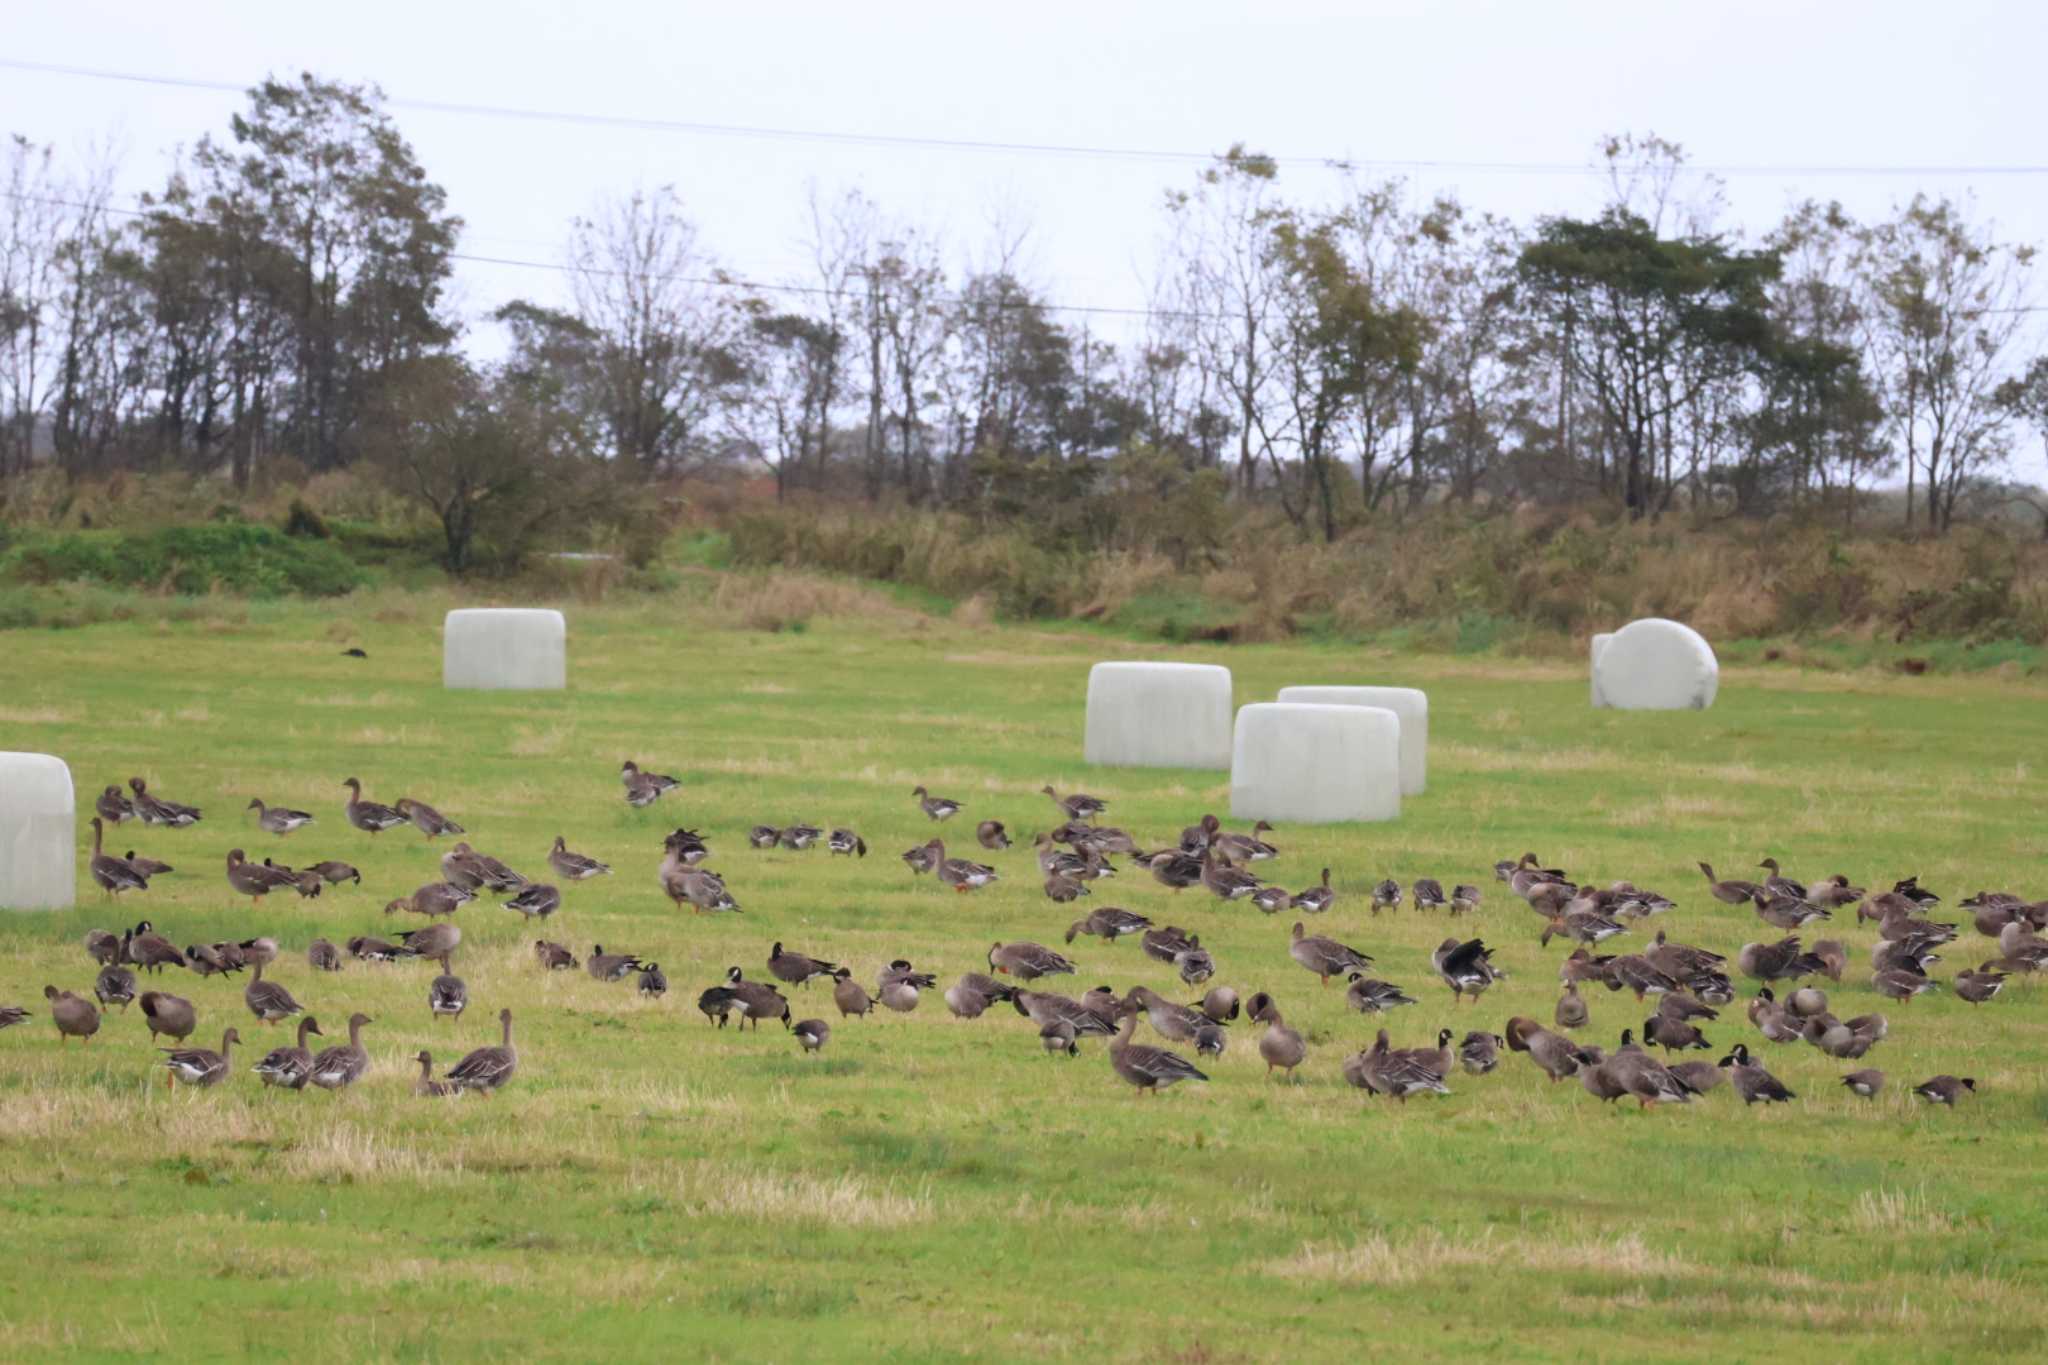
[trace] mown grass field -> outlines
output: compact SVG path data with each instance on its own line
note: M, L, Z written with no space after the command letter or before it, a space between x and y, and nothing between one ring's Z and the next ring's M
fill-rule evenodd
M1199 931L1229 984L1272 991L1312 1048L1299 1085L1267 1080L1246 1022L1205 1085L1138 1102L1095 1043L1055 1060L1008 1007L962 1023L932 994L914 1015L839 1021L824 988L791 991L796 1012L833 1020L829 1050L806 1059L783 1029L715 1030L692 1004L734 962L761 978L772 940L874 973L896 955L952 980L999 938L1058 942L1078 909L1048 903L1026 848L994 856L1006 880L969 899L909 873L895 855L932 833L908 794L917 782L967 802L953 840L990 815L1024 836L1056 822L1043 783L1110 797L1113 821L1156 844L1227 800L1226 774L1086 769L1078 755L1087 665L1155 650L1081 634L967 626L892 608L779 634L729 629L703 607L572 607L570 691L554 695L450 694L439 689L438 599L387 599L0 636L0 746L64 755L82 797L134 773L207 814L191 831L122 828L118 841L178 865L144 894L66 914L0 916L0 997L40 1016L0 1035L0 1193L9 1258L0 1286L0 1354L338 1359L1383 1358L2038 1358L2048 1321L2048 1203L2042 1199L2048 988L2014 988L1981 1009L1942 994L1902 1008L1869 991L1871 928L1836 917L1855 957L1835 1011L1889 1013L1893 1034L1861 1064L1760 1042L1735 1008L1707 1032L1717 1045L1749 1040L1800 1100L1747 1112L1726 1086L1683 1111L1606 1107L1515 1057L1436 1101L1368 1102L1338 1072L1376 1027L1287 957L1288 914L1270 918L1128 874L1093 897ZM1774 852L1793 875L1882 885L1911 872L1953 901L1981 887L2042 896L2048 697L2017 681L1732 668L1707 714L1592 713L1578 667L1270 645L1171 653L1231 664L1242 703L1292 682L1394 681L1432 696L1431 788L1392 826L1280 830L1270 875L1299 889L1327 862L1347 894L1315 928L1363 947L1422 1003L1391 1017L1397 1046L1552 1010L1562 952L1489 869L1528 848L1588 879L1635 878L1681 903L1649 927L1726 952L1771 931L1705 895L1699 858L1737 874ZM223 1088L167 1095L140 1017L113 1015L89 1050L60 1049L42 1007L45 982L90 992L83 933L150 917L180 944L271 932L288 950L275 973L332 1030L363 1009L373 1071L344 1095L264 1091L245 1048ZM674 984L665 1002L534 965L531 927L485 898L458 913L472 1011L455 1027L428 1019L424 964L307 969L306 941L399 929L381 905L436 875L439 850L408 829L370 839L344 823L341 780L354 775L380 800L417 795L467 825L471 842L538 876L555 833L618 872L571 888L547 936L659 959ZM1444 916L1368 915L1363 889L1383 876L1483 882L1488 902L1470 924L1513 977L1459 1009L1428 967ZM494 1036L500 1006L517 1012L522 1073L496 1101L415 1099L409 1055L426 1045L443 1065ZM678 915L655 883L663 833L679 824L704 830L744 915ZM233 899L221 863L230 846L296 863L343 857L366 876L315 901ZM1078 939L1073 993L1100 982L1193 997L1135 945ZM863 832L866 861L747 848L748 826L804 820ZM228 1023L259 1039L235 979L173 974L211 1046ZM686 783L651 811L629 810L615 774L627 755ZM1918 1106L1907 1087L1941 1071L1977 1077L1980 1095L1951 1112ZM255 831L250 796L315 810L319 823L282 841ZM1644 1014L1629 996L1596 993L1592 1035L1607 1044ZM1867 1103L1834 1083L1857 1064L1883 1067L1893 1088ZM1967 927L1937 975L1993 954Z

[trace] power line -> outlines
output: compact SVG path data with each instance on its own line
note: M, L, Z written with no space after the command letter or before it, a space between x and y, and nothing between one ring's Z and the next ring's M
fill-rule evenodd
M689 135L886 148L1205 164L1215 160L1214 152L835 131L542 109L489 104L385 96L385 102L395 108L442 114ZM1992 177L2048 175L2048 164L1796 164L1724 163L1680 166L1684 173L1750 177ZM1368 167L1398 170L1485 174L1606 175L1606 169L1580 163L1259 154L1277 166L1329 169ZM138 73L0 58L0 68L50 75L213 92L245 93L248 87L233 82Z

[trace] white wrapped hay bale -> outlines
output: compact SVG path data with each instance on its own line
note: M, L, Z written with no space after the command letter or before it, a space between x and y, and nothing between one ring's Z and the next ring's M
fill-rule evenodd
M462 609L448 612L444 624L444 688L472 690L559 690L566 686L566 628L563 614L556 610L505 608L501 609Z
M1613 633L1596 633L1591 638L1590 651L1591 705L1596 708L1604 707L1606 703L1601 693L1598 667L1601 654L1605 646L1613 637Z
M1630 623L1602 644L1595 644L1593 687L1595 704L1620 709L1704 709L1713 703L1718 689L1718 663L1706 640L1685 624L1660 618L1647 618Z
M1216 665L1158 662L1107 662L1094 665L1089 676L1084 753L1089 764L1210 769L1222 769L1231 765L1233 680L1228 668Z
M1401 812L1401 721L1393 711L1376 707L1278 702L1246 705L1238 713L1233 744L1231 810L1235 819L1293 824L1394 820Z
M1429 711L1427 694L1419 689L1381 686L1293 686L1280 689L1277 700L1283 703L1368 706L1394 711L1400 724L1401 790L1404 796L1421 795L1426 789Z
M75 904L77 864L75 795L70 771L65 761L47 754L0 751L0 909L19 910L67 909Z

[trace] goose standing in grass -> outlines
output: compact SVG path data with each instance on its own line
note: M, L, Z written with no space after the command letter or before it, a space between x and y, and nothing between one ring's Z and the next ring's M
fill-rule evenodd
M107 824L119 824L137 817L137 812L133 804L117 785L110 784L104 788L95 801L94 810Z
M1319 976L1322 985L1326 986L1332 976L1344 976L1355 970L1361 970L1373 964L1373 957L1331 938L1307 935L1304 923L1297 921L1293 927L1289 955L1301 966Z
M1840 1078L1840 1083L1854 1094L1863 1098L1873 1098L1882 1090L1886 1077L1882 1070L1872 1068L1855 1071Z
M360 1041L361 1027L375 1021L369 1016L359 1012L351 1015L349 1022L349 1040L347 1044L326 1048L314 1059L309 1076L311 1083L320 1088L337 1092L349 1086L364 1074L368 1066L368 1056Z
M253 798L246 809L258 811L258 826L266 832L283 836L313 822L315 817L311 813L279 806L269 806L259 798Z
M459 842L440 859L444 880L472 892L485 888L500 895L518 892L529 885L529 880L500 860L473 848L466 842Z
M312 865L305 870L315 874L331 885L346 881L359 885L361 881L361 875L358 869L345 862L334 860L327 860Z
M679 781L673 776L642 771L632 759L622 762L620 776L627 803L636 809L650 806L665 793L680 787Z
M21 1024L33 1017L30 1011L22 1006L7 1004L0 1004L0 1031Z
M500 1045L479 1048L469 1053L445 1074L444 1082L462 1092L475 1091L490 1096L510 1081L517 1070L518 1058L513 1041L513 1015L509 1007L501 1010L499 1017L502 1031Z
M838 964L814 958L798 952L785 952L782 942L776 940L766 961L772 976L790 985L805 986L813 979L819 977L835 977L839 969Z
M125 960L123 937L110 931L96 928L87 931L83 941L85 950L93 962L102 965L118 964Z
M1584 998L1579 994L1577 982L1567 982L1554 1010L1554 1021L1560 1029L1573 1030L1585 1027L1589 1021L1589 1010Z
M265 1085L295 1091L303 1089L310 1079L314 1058L306 1043L308 1035L323 1035L314 1016L305 1015L298 1021L295 1045L277 1047L269 1052L251 1069Z
M1510 1018L1506 1026L1505 1036L1509 1050L1524 1052L1553 1083L1576 1073L1584 1062L1587 1051L1565 1036L1544 1028L1534 1020L1523 1017Z
M561 944L545 940L536 940L534 946L536 959L544 970L574 970L582 965L569 948Z
M977 827L977 841L982 848L993 851L1001 851L1011 847L1011 841L1002 822L994 820L983 820Z
M585 970L593 979L603 982L615 982L623 979L626 975L637 972L642 966L641 960L633 953L607 953L602 944L595 944L585 963Z
M372 835L409 823L408 818L394 807L363 799L359 779L351 777L342 784L351 793L343 809L349 825Z
M1250 1017L1255 1022L1263 1022L1266 1027L1259 1040L1258 1047L1261 1058L1267 1065L1269 1079L1276 1068L1297 1080L1296 1070L1307 1057L1307 1044L1301 1032L1286 1026L1277 1005L1270 996L1262 992L1253 997L1253 1007Z
M914 874L921 875L935 871L941 860L943 845L935 838L923 845L907 850L900 856Z
M1632 1031L1623 1029L1619 1049L1603 1063L1615 1080L1647 1110L1653 1105L1667 1103L1689 1103L1693 1096L1691 1090L1665 1067L1634 1041Z
M1717 877L1711 865L1703 861L1697 864L1710 885L1710 894L1716 899L1731 905L1740 905L1755 901L1764 888L1756 882L1738 879L1721 880Z
M924 786L920 785L913 789L912 795L918 801L920 808L927 817L935 822L947 820L962 809L961 803L951 799L931 795Z
M203 977L219 974L230 974L244 969L246 964L235 945L221 944L217 945L189 945L185 951L192 970Z
M827 848L829 853L840 856L852 856L864 859L867 854L867 846L863 838L855 831L844 828L834 828L827 839Z
M306 955L309 965L317 971L336 972L342 970L344 964L342 955L332 942L322 936L314 940L309 944Z
M51 1017L59 1035L60 1047L71 1037L81 1038L82 1045L89 1045L90 1040L99 1030L101 1019L98 1009L92 1002L69 991L46 984L43 994L49 1003Z
M136 998L137 983L134 973L126 967L110 964L101 969L95 980L94 993L103 1009L118 1005L125 1011L128 1005Z
M1430 911L1442 908L1448 901L1440 882L1432 878L1421 878L1414 882L1410 890L1412 903L1417 911Z
M398 936L401 944L396 948L397 955L414 958L433 960L453 951L461 943L463 936L462 930L452 922L444 921L431 924L421 929L401 932Z
M834 1002L842 1017L868 1015L874 1008L874 1002L860 983L854 979L849 968L841 967L834 973L835 981L833 992Z
M1261 836L1272 831L1273 825L1263 820L1258 820L1249 834L1217 831L1212 836L1210 847L1236 865L1271 860L1278 856L1279 849Z
M165 937L154 930L151 921L143 920L124 939L124 956L126 961L155 975L165 966L189 967L189 963L183 953Z
M261 898L281 887L295 884L295 876L287 874L281 869L247 861L243 850L235 847L226 854L226 880L238 895L250 897L253 906L260 906Z
M1478 886L1470 884L1457 884L1451 891L1448 902L1450 911L1454 915L1468 913L1477 909L1482 901L1482 892Z
M1390 877L1376 884L1372 890L1369 902L1371 913L1376 915L1383 909L1391 910L1398 909L1402 900L1403 892L1399 883Z
M692 907L693 913L741 913L741 908L717 873L705 868L684 867L665 874L662 879L664 891L679 908L686 904Z
M1729 1071L1732 1085L1747 1107L1760 1102L1768 1104L1788 1102L1797 1097L1765 1068L1752 1062L1746 1045L1737 1043L1729 1054L1721 1059L1718 1066Z
M199 822L203 815L199 808L160 798L148 792L144 779L138 776L128 780L133 796L131 804L143 823L178 828L188 827Z
M1021 940L1006 944L997 940L988 952L987 960L993 970L1000 974L1013 975L1025 980L1033 980L1047 975L1072 974L1076 969L1073 963L1057 952L1036 943Z
M1940 989L1939 983L1919 972L1899 968L1874 973L1871 984L1874 990L1889 999L1908 1005L1914 996Z
M1442 979L1454 992L1454 1003L1460 1003L1467 994L1476 1002L1481 994L1493 984L1500 974L1491 961L1491 952L1479 938L1462 942L1454 938L1446 938L1431 957Z
M963 858L946 856L941 841L934 839L928 844L937 857L935 872L938 880L961 894L980 889L1000 879L994 868Z
M1088 794L1078 793L1062 796L1049 784L1040 789L1073 821L1086 821L1105 813L1108 808L1108 802Z
M774 849L780 843L781 831L778 827L758 823L749 830L748 839L750 846L758 850Z
M1043 883L1043 891L1047 898L1057 904L1070 903L1082 896L1092 894L1091 889L1083 882L1056 871L1047 874Z
M825 1046L830 1036L830 1025L822 1019L806 1019L794 1025L792 1032L804 1056L818 1052Z
M1752 942L1744 945L1737 954L1737 965L1747 976L1765 981L1797 978L1819 972L1824 964L1817 958L1802 951L1799 937L1791 936L1770 944Z
M1326 913L1335 901L1336 894L1330 883L1330 868L1323 867L1320 884L1309 888L1296 895L1291 902L1293 908L1304 913Z
M460 1087L441 1081L434 1080L432 1076L433 1059L430 1052L422 1049L413 1059L420 1064L421 1073L414 1083L414 1092L416 1096L432 1098L447 1098L458 1097L463 1093Z
M1228 859L1220 857L1213 845L1202 854L1202 883L1212 894L1225 901L1232 901L1249 897L1259 889L1260 883L1257 877L1234 866Z
M1349 985L1346 991L1347 1004L1363 1013L1384 1014L1393 1008L1418 1003L1392 983L1372 978L1359 971L1353 971L1348 974Z
M245 988L244 996L247 1007L260 1023L273 1024L304 1011L284 985L263 979L263 963L256 964L254 976Z
M1476 1075L1486 1074L1496 1069L1499 1061L1499 1051L1506 1044L1503 1036L1481 1031L1471 1031L1460 1042L1458 1053L1460 1066L1469 1074Z
M1217 986L1207 992L1198 1007L1206 1018L1217 1025L1225 1024L1239 1017L1241 1006L1237 990L1227 986Z
M612 870L610 866L597 860L567 849L563 836L557 835L547 857L551 867L566 881L579 881L609 874Z
M1973 1005L1989 1002L1999 994L2008 979L2008 973L1997 970L1995 962L1985 962L1976 969L1961 972L1954 978L1953 989L1957 997Z
M1446 1083L1450 1062L1448 1043L1453 1034L1447 1029L1440 1030L1436 1048L1395 1049L1389 1048L1387 1030L1381 1029L1378 1033L1367 1064L1368 1088L1376 1093L1391 1095L1403 1104L1413 1094L1450 1094Z
M196 1027L197 1012L191 1001L164 992L146 991L138 998L138 1004L149 1032L152 1043L159 1035L181 1041L189 1036Z
M235 1028L229 1027L224 1032L219 1051L198 1048L158 1049L166 1054L163 1064L167 1070L167 1089L178 1083L200 1088L209 1088L220 1083L228 1074L231 1048L241 1041Z
M1180 1042L1192 1041L1203 1026L1211 1021L1199 1010L1168 999L1142 986L1132 988L1122 1000L1117 1002L1113 1014L1125 1011L1142 1011L1155 1032L1169 1041ZM1252 998L1252 1018L1257 1019L1256 1009L1271 1000L1262 992Z
M1912 1093L1917 1097L1932 1104L1952 1106L1965 1094L1974 1094L1976 1089L1975 1079L1967 1077L1960 1078L1942 1073L1914 1087Z
M1053 1020L1042 1026L1039 1032L1040 1043L1043 1050L1052 1055L1065 1054L1071 1058L1078 1055L1077 1033L1071 1022L1064 1020Z
M474 893L451 883L438 881L421 885L407 896L391 900L384 906L384 913L388 915L402 911L428 916L453 915L463 906L475 900Z
M786 1029L790 1028L790 1012L786 998L775 988L764 983L745 980L739 966L729 968L724 989L732 1007L741 1013L741 1029L751 1022L757 1030L761 1018L777 1018Z
M529 918L544 919L560 908L563 896L555 885L544 883L529 883L503 903L503 908Z
M1292 907L1294 896L1283 886L1268 884L1260 887L1250 898L1252 904L1263 913L1270 915Z
M1180 954L1191 948L1199 946L1199 936L1191 935L1177 926L1169 925L1145 930L1141 937L1141 948L1146 956L1161 962L1172 964Z
M910 1013L918 1007L922 990L935 988L936 980L934 974L915 971L906 959L896 959L878 975L877 1000L886 1008L899 1013Z
M444 951L437 957L442 971L430 982L428 1000L430 1016L437 1020L444 1017L459 1020L467 1005L467 983L452 973L451 952Z
M90 822L93 838L89 869L92 878L110 898L126 891L147 889L147 878L137 869L125 860L102 851L102 819L96 815Z
M1769 897L1783 897L1801 901L1810 901L1809 889L1805 884L1783 875L1779 862L1773 857L1765 857L1758 865L1769 873L1762 884L1762 888Z
M1153 925L1149 918L1118 907L1104 906L1092 911L1086 918L1074 922L1067 931L1065 941L1070 944L1081 934L1093 935L1113 943L1120 937L1140 934Z
M1661 1048L1669 1054L1680 1050L1710 1050L1711 1045L1696 1026L1669 1017L1660 1012L1644 1021L1642 1038L1646 1044Z
M801 823L797 823L782 828L778 836L781 846L792 851L807 851L825 836L825 831L819 827Z
M1202 881L1205 867L1202 858L1181 851L1169 849L1150 854L1136 854L1134 860L1148 867L1157 882L1177 892Z
M1137 1088L1138 1095L1165 1088L1186 1080L1208 1081L1209 1077L1179 1054L1166 1049L1137 1044L1132 1041L1137 1016L1135 1011L1125 1014L1122 1028L1108 1048L1112 1068L1117 1075Z
M1192 986L1200 984L1214 975L1216 967L1213 955L1207 950L1196 943L1176 954L1173 963L1183 983Z
M668 980L658 962L643 963L639 973L636 989L643 998L658 1000L664 996L668 989Z

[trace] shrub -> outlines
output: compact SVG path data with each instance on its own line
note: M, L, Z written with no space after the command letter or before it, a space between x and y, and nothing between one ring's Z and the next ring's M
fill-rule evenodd
M237 522L173 527L147 532L93 531L25 536L0 558L0 581L46 584L80 581L197 594L220 589L264 598L284 595L329 596L348 592L367 581L366 573L330 542L294 539L271 527Z

